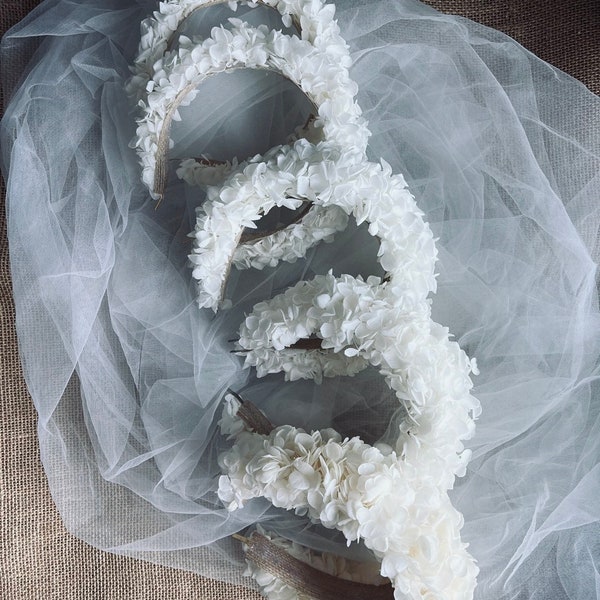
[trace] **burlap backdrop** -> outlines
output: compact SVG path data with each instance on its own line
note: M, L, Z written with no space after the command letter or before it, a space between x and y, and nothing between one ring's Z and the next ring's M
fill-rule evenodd
M249 590L201 578L188 572L170 569L96 550L70 535L63 526L51 498L40 460L36 431L36 414L24 383L19 363L9 271L4 202L4 183L1 181L0 225L0 380L0 598L8 600L58 599L65 600L94 600L99 599L156 600L258 600L260 596ZM542 58L580 79L595 93L600 93L600 4L596 0L425 0L428 4L444 12L459 14L506 32ZM0 30L2 34L37 5L39 0L0 0Z

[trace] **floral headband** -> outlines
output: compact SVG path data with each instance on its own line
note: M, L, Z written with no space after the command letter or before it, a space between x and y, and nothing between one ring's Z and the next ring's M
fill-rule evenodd
M369 233L380 240L378 259L386 274L385 278L324 275L303 281L270 300L256 304L241 326L238 350L246 354L246 366L255 367L259 376L282 371L288 380L355 374L370 365L377 366L406 412L394 446L345 438L331 428L309 433L289 425L273 427L265 415L235 394L227 394L220 428L234 443L220 458L219 498L232 512L258 496L343 534L348 542L362 540L377 560L377 571L352 568L356 581L373 586L389 578L396 599L472 599L478 570L459 535L464 520L447 497L456 477L464 474L470 454L462 442L472 436L480 404L470 393L476 366L450 337L447 329L432 321L429 296L436 288L434 269L437 254L433 236L401 175L394 175L388 164L369 162L365 156L369 132L355 98L357 90L348 73L351 60L334 18L334 7L315 0L263 2L282 13L284 24L295 23L303 38L230 20L231 28L215 28L205 41L179 36L177 49L173 47L174 33L188 15L214 1L172 1L160 4L160 11L143 23L144 35L129 88L141 105L136 144L143 170L142 180L156 199L164 195L170 127L179 107L192 101L197 86L212 74L246 68L274 70L295 83L314 104L317 114L312 135L223 170L224 181L208 188L207 200L198 210L192 256L200 308L226 308L225 287L231 266L260 268L303 256L308 248L346 227L349 215L368 223ZM343 576L344 569L331 556L314 554L261 531L244 540L251 572L269 599L307 597L294 575L294 560L330 575ZM244 231L275 206L297 209L306 206L297 222L259 238L244 237ZM317 577L311 594L327 597L327 583ZM351 597L380 597L356 587L342 594Z
M182 22L195 11L222 2L195 0L172 0L160 3L160 10L142 23L142 37L139 53L134 63L134 75L128 83L128 92L138 100L145 116L139 120L135 145L143 167L143 181L156 199L162 197L166 175L170 128L173 120L180 118L177 109L192 102L198 85L209 76L242 68L274 70L291 79L319 103L320 117L327 119L328 114L343 115L343 122L333 129L341 136L345 131L347 142L366 149L367 140L359 137L369 135L365 124L361 129L358 104L347 101L356 94L356 85L349 79L348 70L351 60L334 18L334 6L295 0L267 0L259 3L279 10L284 24L298 23L302 33L302 39L287 36L263 27L255 29L233 19L233 31L215 28L210 38L202 40L179 36L177 49L172 47L175 35ZM324 88L319 90L311 79L316 74L323 75L317 80ZM306 75L300 79L298 73Z

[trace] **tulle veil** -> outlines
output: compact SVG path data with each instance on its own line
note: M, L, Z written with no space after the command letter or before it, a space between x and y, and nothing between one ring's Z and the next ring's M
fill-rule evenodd
M346 546L340 536L259 500L231 514L217 500L218 454L228 446L216 429L226 388L240 390L277 424L288 423L310 429L330 426L371 442L385 435L396 416L389 391L375 370L322 382L285 383L279 375L258 380L231 351L238 325L254 304L320 272L373 274L377 247L363 227L352 227L298 262L260 271L233 272L229 287L234 307L216 315L195 305L188 258L195 209L204 193L171 177L165 201L157 208L140 181L140 169L130 143L135 133L135 110L123 89L139 39L139 22L157 7L148 0L47 0L2 39L3 87L10 99L2 124L2 157L7 186L7 219L20 351L27 383L38 412L42 458L56 503L69 530L95 546L248 586L240 545L229 536L255 523L313 548L362 557L364 549ZM434 319L446 325L481 368L473 391L483 404L468 470L450 495L465 518L463 537L481 569L476 599L600 599L600 402L598 372L600 341L596 270L600 249L600 100L578 82L540 60L502 34L466 20L441 14L413 0L338 0L336 14L355 61L351 73L361 89L358 98L371 129L370 158L383 158L404 175L439 240L438 291L433 300ZM174 128L173 156L245 157L280 143L307 117L302 94L280 78L246 71L212 78ZM185 27L199 33L235 14L223 6L197 15ZM281 28L275 14L241 7L235 16Z

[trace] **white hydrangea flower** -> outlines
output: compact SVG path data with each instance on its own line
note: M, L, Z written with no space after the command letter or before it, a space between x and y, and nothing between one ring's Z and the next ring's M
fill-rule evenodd
M198 306L217 309L221 301L229 265L261 268L274 265L280 260L292 261L305 254L307 249L322 240L328 241L334 232L345 228L349 214L353 214L358 222L369 221L369 232L379 237L381 244L379 260L385 270L390 272L392 280L388 286L395 296L403 296L403 302L420 301L436 288L434 268L437 254L432 233L401 175L392 175L390 165L367 162L355 148L340 151L336 145L324 141L315 145L301 138L290 146L273 148L265 157L256 157L243 165L221 186L208 189L208 201L198 210L193 251L190 259L194 266L193 277L198 280ZM298 207L301 198L307 200L322 211L311 210L300 223L293 225L254 244L237 244L242 231L274 206Z
M344 580L373 585L383 585L387 581L379 574L379 565L375 562L357 562L329 553L319 553L267 531L266 532L259 524L255 530L274 544L285 550L289 555L320 571ZM247 568L245 575L250 576L258 583L263 594L271 600L311 600L308 596L300 592L247 558Z
M464 600L472 596L478 569L460 539L463 518L451 505L444 484L432 477L427 462L413 464L394 452L384 452L363 442L358 438L342 439L338 433L330 429L309 433L287 425L275 428L268 436L242 431L233 448L219 457L220 464L226 475L219 480L219 496L230 509L238 508L251 498L265 496L273 505L307 515L312 521L342 531L349 542L361 539L381 562L380 574L393 582L396 598L437 598L445 600ZM273 598L279 593L293 593L267 573L254 570L264 588L269 584L268 597Z
M143 35L134 75L129 83L130 92L136 96L142 112L133 145L137 150L143 170L142 179L153 195L158 151L168 139L171 121L179 118L176 108L190 104L196 94L195 88L211 74L241 68L253 68L273 70L295 82L307 95L317 107L324 106L313 126L321 130L325 139L336 140L341 145L355 146L365 151L369 133L354 98L358 89L347 73L350 62L347 47L333 18L333 11L320 2L306 1L289 3L281 1L264 3L300 19L303 29L303 39L287 36L278 31L270 31L265 25L254 28L237 19L230 19L231 29L214 27L209 38L203 40L180 36L178 47L172 50L168 43L181 21L206 2L167 2L155 16L143 23ZM183 175L188 173L190 164L181 167ZM331 95L336 96L336 107L331 107Z

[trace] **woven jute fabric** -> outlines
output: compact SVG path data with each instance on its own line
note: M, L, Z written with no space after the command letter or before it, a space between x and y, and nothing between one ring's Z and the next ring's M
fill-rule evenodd
M0 423L0 598L8 600L60 599L65 600L188 600L257 600L261 597L251 590L202 578L185 571L167 568L97 550L76 539L66 531L54 506L39 458L39 450L36 433L36 414L24 382L19 362L8 263L8 250L4 205L4 188L2 184L0 209ZM425 0L428 4L441 11L467 17L506 32L539 56L581 80L594 92L600 93L600 6L597 0L548 1L544 0ZM0 5L0 32L4 32L23 17L39 3L34 0L1 0Z
M584 82L591 91L600 95L600 2L596 0L571 0L567 1L543 0L421 0L440 11L465 17L507 33L539 57Z

